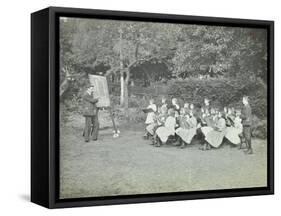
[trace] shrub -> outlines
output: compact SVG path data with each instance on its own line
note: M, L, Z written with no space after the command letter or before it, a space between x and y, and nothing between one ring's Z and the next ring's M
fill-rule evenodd
M75 94L74 93L70 99L66 99L60 102L60 121L62 125L66 124L66 123L73 114L82 114L83 107L82 102L82 98L78 96Z
M205 79L192 78L182 81L174 80L170 80L168 83L167 92L170 96L180 98L185 101L192 103L199 107L201 106L205 97L209 98L214 106L221 108L225 106L241 107L242 103L242 99L243 95L248 95L250 99L250 103L253 110L253 113L262 119L266 118L267 114L267 96L266 87L264 83L260 79L254 80L222 78L215 78Z
M162 96L167 97L169 103L173 97L177 97L181 106L185 102L194 103L196 107L200 107L202 104L205 97L211 99L212 105L221 108L227 106L241 108L242 104L241 99L243 95L249 95L250 99L250 103L254 114L256 115L258 119L265 119L267 115L267 95L266 86L261 79L250 79L218 78L201 79L197 78L189 78L185 79L172 79L165 83L159 82L151 83L150 87L136 87L130 90L129 103L129 109L127 110L119 106L120 96L110 95L110 98L114 116L119 120L123 120L135 122L143 122L146 116L141 109L147 107L149 98L154 98L156 103L160 105ZM72 113L82 114L82 108L81 92L78 94L72 94L59 104L61 104L61 108L60 113L62 122L66 121ZM256 126L253 133L266 134L266 122L265 125L260 125Z
M145 97L135 96L130 96L129 99L129 107L138 108L142 108L148 105L148 101Z
M256 116L253 117L252 132L252 136L255 137L263 139L266 139L267 137L267 120L262 120L260 119Z
M121 122L124 121L128 121L136 123L144 122L146 117L146 116L141 109L141 107L130 108L128 109L122 108L119 106L118 106L114 108L113 113L114 118Z

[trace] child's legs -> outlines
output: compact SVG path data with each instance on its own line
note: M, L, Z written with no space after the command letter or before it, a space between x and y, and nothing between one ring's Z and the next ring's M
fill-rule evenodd
M245 138L246 144L248 149L252 149L251 140L251 127L249 126L247 126L243 128L243 134Z

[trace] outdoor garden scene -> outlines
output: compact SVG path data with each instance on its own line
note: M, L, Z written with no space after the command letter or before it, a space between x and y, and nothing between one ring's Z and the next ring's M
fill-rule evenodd
M108 20L102 19L61 18L60 23L60 198L94 197L139 194L143 194L254 187L267 186L267 35L264 29L147 22ZM203 125L201 113L206 98L214 112L224 116L233 110L243 112L243 102L245 95L251 108L251 119L250 136L253 154L245 154L237 143L233 143L223 136L219 147L202 148L206 142L206 135L202 129ZM184 144L176 132L164 142L157 131L158 125L151 135L147 132L148 113L143 111L152 103L156 105L155 116L160 112L164 97L169 113L173 113L176 121L175 130L179 127L178 118L186 108L196 120L196 126L190 142ZM106 77L110 99L111 117L108 106L98 108L98 139L85 142L85 124L83 96L89 87L89 75L98 75ZM119 133L115 137L112 116ZM178 111L171 108L177 100ZM241 134L241 144L245 140Z

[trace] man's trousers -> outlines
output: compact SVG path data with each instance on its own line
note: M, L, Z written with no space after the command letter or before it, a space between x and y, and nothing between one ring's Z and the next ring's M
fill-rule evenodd
M85 141L89 141L91 137L92 140L97 140L98 138L99 123L98 119L98 115L93 115L95 116L84 116L85 118L85 122L84 135Z

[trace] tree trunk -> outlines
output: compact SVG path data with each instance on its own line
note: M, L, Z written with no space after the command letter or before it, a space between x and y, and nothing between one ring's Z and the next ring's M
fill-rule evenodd
M125 85L124 78L124 71L120 71L120 92L121 90L120 95L120 105L123 106L124 106L124 98L125 100L124 95L124 89Z
M124 75L123 58L122 45L123 35L123 31L121 26L119 31L120 47L120 105L123 106L124 106L124 86L125 88L124 81Z
M129 94L128 89L130 77L130 67L131 63L127 68L124 68L123 61L122 43L123 41L123 31L122 26L119 31L120 49L120 85L121 89L120 96L120 105L124 107L128 111L126 112L128 115L129 101ZM135 48L135 54L134 52L135 61L133 62L136 62L138 58L138 53L139 45L138 41ZM126 77L125 79L125 75L126 73Z
M129 107L129 97L128 90L129 80L130 74L130 70L126 70L126 78L124 84L124 103L125 109L128 109Z

